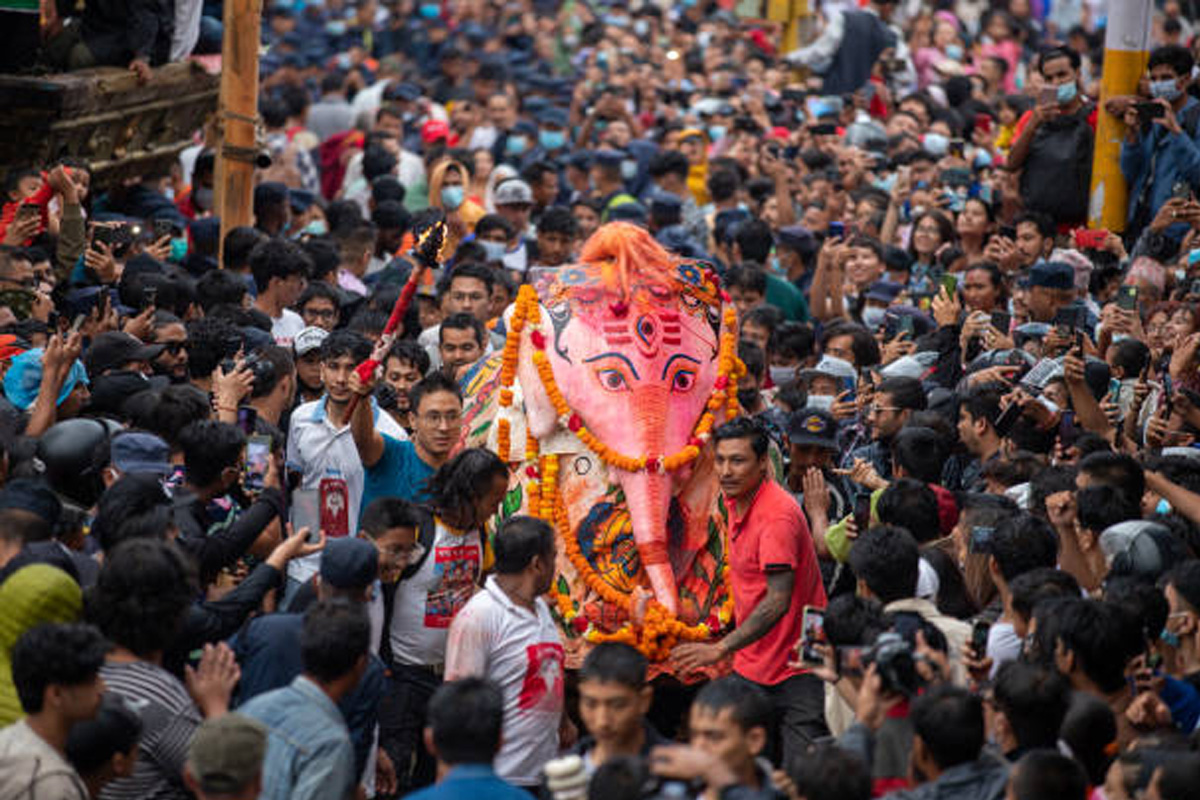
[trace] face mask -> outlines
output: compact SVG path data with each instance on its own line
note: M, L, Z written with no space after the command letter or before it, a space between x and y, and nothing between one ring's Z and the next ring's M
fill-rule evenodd
M711 125L707 127L710 141L715 142L724 137L726 132L726 126L722 125Z
M875 329L882 323L886 315L887 309L883 308L867 306L862 310L862 320L864 325L870 329Z
M1070 103L1076 98L1078 90L1076 82L1065 84L1057 86L1057 101L1060 105L1064 105Z
M620 168L622 179L626 181L631 181L637 177L638 171L638 165L636 161L630 160L625 160L621 162Z
M961 61L964 54L963 48L957 44L946 45L945 52L946 57L955 61Z
M332 36L339 37L345 34L347 29L346 23L341 20L334 20L326 23L326 33Z
M464 190L462 186L446 186L441 189L440 196L443 206L450 210L456 210L461 206L464 200Z
M188 239L185 237L177 237L170 240L170 251L169 260L175 262L180 262L186 257L188 250Z
M478 243L484 248L486 255L487 261L499 261L503 259L507 250L506 243L483 240Z
M992 165L992 157L989 151L982 149L978 149L973 159L973 165L976 170L987 168Z
M633 30L636 36L643 38L649 34L649 23L644 20L636 20L633 25Z
M1172 102L1178 98L1181 94L1176 82L1173 78L1167 80L1155 81L1150 82L1150 92L1153 97L1163 99Z
M874 186L879 189L890 194L898 176L894 173L874 181Z
M781 366L773 366L769 366L769 372L772 382L777 386L782 386L794 381L796 373L795 367Z
M697 44L702 49L706 49L711 43L713 36L712 32L704 31L697 34Z
M737 394L739 403L745 408L751 408L756 405L760 394L758 389L738 389Z
M305 226L302 232L303 233L315 236L325 236L328 232L328 226L326 222L318 219L310 222Z
M430 3L422 3L419 7L419 13L422 18L427 19L433 19L438 17L440 13L440 7L438 4Z
M203 210L208 210L212 208L214 190L210 188L199 187L194 190L192 195L193 205Z
M523 136L515 136L511 135L506 139L505 148L506 153L510 155L520 155L524 153L526 149L526 142Z
M923 147L925 151L939 158L947 154L949 146L949 140L946 136L936 133L926 133L923 139Z
M566 144L566 135L564 131L541 130L539 133L539 144L543 149L551 151L563 148Z
M1161 498L1156 505L1155 512L1162 517L1171 513L1171 505L1165 498Z
M835 398L827 395L808 395L805 408L830 412Z

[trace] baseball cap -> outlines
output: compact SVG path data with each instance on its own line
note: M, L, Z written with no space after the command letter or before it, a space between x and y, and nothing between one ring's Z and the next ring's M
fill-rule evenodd
M533 201L533 196L531 188L525 181L518 179L511 179L503 182L494 191L494 202L495 206L526 204L532 205Z
M422 125L420 133L422 142L426 144L432 144L445 139L449 136L450 130L448 123L442 120L430 119Z
M62 504L58 497L45 481L37 478L15 478L8 482L0 491L0 509L17 509L32 513L51 525L56 525L61 514Z
M303 356L310 352L319 348L330 333L322 328L314 326L309 326L302 329L293 339L293 348L297 356Z
M1184 559L1186 555L1167 527L1159 523L1145 520L1131 520L1111 526L1101 533L1099 541L1101 550L1109 567L1109 577L1130 576L1155 579L1172 566Z
M1034 287L1039 287L1063 290L1073 289L1075 285L1075 270L1069 265L1062 262L1040 262L1032 267L1029 273L1029 286Z
M872 283L865 294L865 299L880 302L891 303L900 294L904 287L898 282L882 279Z
M117 434L111 441L111 457L113 466L123 473L146 473L162 476L170 474L172 470L169 460L169 446L163 439L151 433L139 431L130 431Z
M852 383L857 380L857 372L852 364L846 361L829 355L824 355L815 367L801 371L800 376L802 380L808 381L818 376L827 376L838 380Z
M415 84L408 82L399 82L401 83L391 84L385 89L383 97L387 101L395 101L412 102L421 97L421 89Z
M85 357L85 364L88 372L93 378L108 370L113 369L132 361L152 361L160 355L165 348L165 344L145 344L135 337L122 331L108 331L95 338Z
M371 585L377 579L378 569L378 552L373 544L364 539L348 537L329 540L321 554L320 565L321 580L336 588L343 589L361 589Z
M811 408L805 408L792 413L788 419L786 434L791 445L813 445L832 450L838 450L837 439L838 424L831 414L823 410Z
M235 794L243 789L260 774L268 740L268 730L261 722L237 712L231 712L207 719L196 729L189 747L187 767L204 792L214 794Z
M816 238L807 228L799 225L793 225L780 228L777 233L777 240L778 244L786 247L800 254L803 259L807 260L811 258L819 248Z

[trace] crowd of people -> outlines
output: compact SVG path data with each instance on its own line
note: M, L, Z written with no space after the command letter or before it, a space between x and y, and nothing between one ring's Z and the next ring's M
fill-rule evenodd
M107 185L78 157L8 170L0 226L0 798L75 799L467 797L993 800L1191 800L1200 788L1200 114L1192 2L1157 1L1138 94L1098 99L1106 15L1118 0L824 0L801 46L744 3L555 0L275 0L264 7L259 112L263 152L253 191L253 225L222 231L215 213L215 152L202 131L172 166ZM704 445L720 482L735 625L723 637L677 645L660 677L641 651L618 641L591 646L579 668L566 670L560 609L548 601L561 545L549 523L505 507L514 466L487 449L464 447L464 378L505 346L504 314L533 275L573 263L592 234L610 222L641 227L673 255L711 264L738 316L739 412ZM0 15L14 38L5 67L119 65L152 83L157 65L220 45L219 8L190 0L69 4L0 0ZM1121 232L1087 228L1097 126L1116 123L1129 209ZM374 375L360 375L414 269L414 231L444 219L444 246Z

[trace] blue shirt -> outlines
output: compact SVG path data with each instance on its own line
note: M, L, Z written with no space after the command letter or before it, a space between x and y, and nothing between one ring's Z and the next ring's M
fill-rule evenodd
M253 620L229 641L242 671L238 687L239 703L245 703L262 694L286 686L302 673L301 644L303 613L275 613L261 616ZM361 774L373 743L379 703L385 684L385 669L377 657L373 656L368 659L367 669L356 687L336 704L349 729L355 753L355 774Z
M415 503L426 503L429 498L424 484L435 470L418 456L415 446L412 441L399 441L381 433L384 445L383 454L373 466L365 468L364 489L360 508L365 510L375 498L387 496L397 497Z
M1191 136L1184 125L1185 118L1198 101L1190 96L1176 116L1183 131L1178 134L1170 132L1162 125L1154 124L1149 133L1141 136L1135 145L1122 140L1120 155L1120 168L1130 187L1129 220L1133 220L1147 180L1152 180L1149 193L1149 221L1170 197L1175 183L1184 181L1195 190L1200 184L1200 125ZM1154 175L1149 174L1152 159L1154 163ZM1157 149L1157 159L1153 157Z
M268 745L262 768L262 790L258 800L345 800L353 796L356 783L353 750L349 734L341 713L333 702L314 682L300 675L287 686L255 697L238 710L242 713L258 720L269 728Z
M496 775L491 765L479 764L454 765L440 783L408 795L405 800L479 800L484 797L490 800L530 800L530 794L505 782Z

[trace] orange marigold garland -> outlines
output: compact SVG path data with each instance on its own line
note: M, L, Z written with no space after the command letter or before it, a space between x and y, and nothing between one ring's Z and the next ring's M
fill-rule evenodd
M528 323L534 348L532 360L540 380L562 424L607 465L630 472L645 470L658 472L679 470L699 457L702 447L710 440L717 413L724 409L726 418L733 418L739 412L736 393L738 379L747 371L737 356L737 311L727 305L723 313L724 328L718 350L718 372L711 395L688 443L674 454L631 456L614 450L596 437L573 411L557 386L545 348L545 339L540 330L540 307L535 289L525 284L519 291L509 323L509 330L502 357L499 404L503 408L511 407L518 364L521 334ZM602 600L629 614L632 620L611 634L598 629L577 609L574 600L556 583L553 592L560 618L590 642L621 641L636 647L652 661L665 660L678 642L707 640L713 632L706 623L690 626L673 616L664 605L651 599L643 609L634 609L631 597L609 585L595 571L582 552L572 529L558 490L559 459L556 454L540 457L540 442L527 430L524 456L530 481L528 488L528 512L555 524L566 555L581 580ZM726 545L722 579L726 596L716 614L722 628L733 620L733 599L729 580L728 549ZM510 433L507 419L498 422L497 441L503 456L509 455Z

